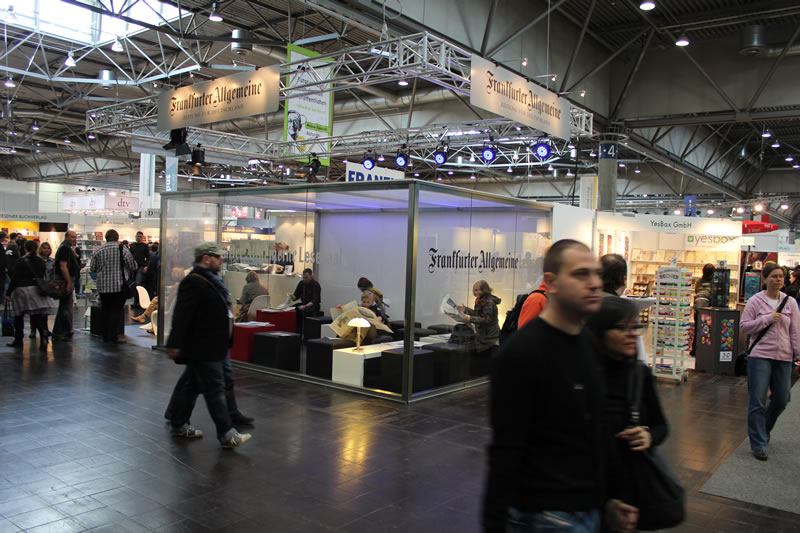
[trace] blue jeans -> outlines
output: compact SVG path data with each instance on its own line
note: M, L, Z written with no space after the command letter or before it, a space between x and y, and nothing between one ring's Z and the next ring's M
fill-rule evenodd
M53 328L53 337L71 337L73 334L73 317L72 313L73 301L72 292L68 296L58 299L59 303Z
M545 511L532 513L524 512L512 508L509 510L510 516L509 522L511 533L563 532L576 533L595 533L600 531L601 521L601 514L599 509L585 512Z
M791 378L792 362L753 357L748 357L748 391L749 395L748 412L748 432L752 451L764 450L767 446L767 439L775 424L779 415L783 412L790 399ZM772 393L768 403L767 399L768 389Z

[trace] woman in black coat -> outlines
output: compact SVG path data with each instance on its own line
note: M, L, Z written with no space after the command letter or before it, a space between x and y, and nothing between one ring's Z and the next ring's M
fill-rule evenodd
M637 495L632 476L635 459L634 454L642 452L663 442L668 434L668 426L655 387L653 376L645 364L637 360L637 341L643 330L636 305L624 298L605 296L600 310L587 321L587 328L597 336L602 353L599 367L603 370L607 391L607 417L608 425L616 443L616 468L614 483L621 500L636 507ZM634 371L643 374L640 409L640 424L634 427L630 426L630 414L629 387Z
M6 345L20 349L23 345L24 314L30 314L31 327L39 331L40 338L40 351L46 351L48 343L47 315L55 313L56 304L53 299L40 293L37 285L36 278L45 278L46 265L43 259L37 255L38 244L34 241L26 241L24 245L25 255L17 261L11 274L11 281L8 289L7 298L11 301L15 316L14 329L14 341Z

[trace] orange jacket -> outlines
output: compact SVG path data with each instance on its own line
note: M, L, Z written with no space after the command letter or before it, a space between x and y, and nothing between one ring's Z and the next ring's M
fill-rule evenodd
M527 323L535 318L545 307L547 303L547 299L546 294L547 290L545 284L543 283L535 290L540 290L545 292L545 294L534 292L527 297L520 312L520 315L518 319L518 329L520 329Z

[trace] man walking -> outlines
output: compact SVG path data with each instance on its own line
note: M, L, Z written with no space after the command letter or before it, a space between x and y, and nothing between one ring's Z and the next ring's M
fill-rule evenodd
M513 532L536 532L551 527L574 533L593 533L599 531L604 510L606 525L613 531L633 531L639 513L635 508L607 497L609 439L605 424L605 391L596 366L596 348L591 334L583 330L584 320L601 306L600 265L587 246L573 240L561 240L552 245L544 257L544 278L549 300L540 315L511 337L497 355L491 378L490 419L493 432L488 452L489 471L484 500L483 523L485 532L502 532L511 524Z
M173 313L172 326L166 345L168 357L187 366L171 399L171 424L173 437L193 438L202 437L202 431L190 425L190 419L197 396L203 394L210 415L216 426L217 438L225 449L242 445L251 438L251 434L241 434L236 430L230 417L225 396L225 362L232 339L233 317L230 295L219 275L223 261L222 250L214 243L206 242L196 246L194 268L180 283Z
M119 233L113 229L109 229L105 234L106 243L92 255L90 263L90 272L97 272L97 289L100 294L101 305L104 317L103 339L107 342L120 342L117 337L119 325L123 321L122 313L126 297L123 291L123 284L133 276L136 269L136 264L130 251L119 243Z
M78 240L76 231L68 230L65 235L65 239L58 248L54 259L55 263L54 274L55 279L67 282L65 295L58 299L59 304L53 328L53 341L65 341L71 339L73 335L73 317L72 313L73 299L73 281L79 271L78 259L72 249Z
M145 241L144 233L141 231L136 232L136 241L130 245L130 251L137 265L135 277L136 286L145 286L145 275L148 271L150 252L149 247ZM135 298L136 306L139 306L138 292Z

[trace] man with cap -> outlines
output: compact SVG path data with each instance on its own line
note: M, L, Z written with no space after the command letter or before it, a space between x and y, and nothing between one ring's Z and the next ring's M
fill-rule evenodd
M173 313L172 328L166 344L168 357L177 363L187 365L171 400L171 424L173 437L194 438L203 436L201 431L190 425L190 419L197 396L203 394L210 414L216 426L217 438L225 449L242 445L251 438L251 434L241 434L235 428L228 410L225 393L225 365L232 339L233 316L230 295L219 275L223 262L223 253L216 243L204 242L195 248L194 268L180 283Z

